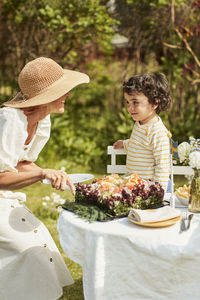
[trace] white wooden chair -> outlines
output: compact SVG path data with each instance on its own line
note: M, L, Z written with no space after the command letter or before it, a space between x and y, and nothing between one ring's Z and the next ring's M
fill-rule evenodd
M121 174L125 174L126 172L126 165L117 165L116 162L116 155L126 155L126 152L122 149L114 149L113 146L108 146L107 149L107 154L110 155L111 155L111 164L109 165L107 165L107 173L115 174L113 173ZM191 167L187 166L173 166L173 175L193 175L193 171Z

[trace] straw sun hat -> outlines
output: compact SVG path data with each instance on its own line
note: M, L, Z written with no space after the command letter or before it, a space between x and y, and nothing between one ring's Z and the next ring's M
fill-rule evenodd
M4 103L5 107L6 106L17 108L22 108L40 105L49 103L54 101L68 92L76 86L80 84L89 82L89 78L86 74L70 70L64 69L52 59L43 57L40 57L27 63L22 70L19 75L18 79L18 83L21 91L11 100Z

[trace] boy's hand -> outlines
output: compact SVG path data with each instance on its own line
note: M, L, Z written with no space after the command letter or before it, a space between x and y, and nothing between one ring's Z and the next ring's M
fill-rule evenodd
M120 140L116 141L113 145L114 149L123 149L124 148L123 141L124 140Z

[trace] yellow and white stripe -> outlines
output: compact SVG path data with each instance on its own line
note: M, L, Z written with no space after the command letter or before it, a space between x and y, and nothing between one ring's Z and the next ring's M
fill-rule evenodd
M127 153L126 167L128 173L137 173L141 178L148 179L159 182L166 191L168 183L169 178L170 168L170 147L168 134L168 130L164 125L160 117L157 123L150 125L142 125L138 122L135 123L130 139L124 141L124 148Z

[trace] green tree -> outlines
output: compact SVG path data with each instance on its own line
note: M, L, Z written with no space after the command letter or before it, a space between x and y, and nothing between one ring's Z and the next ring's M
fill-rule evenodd
M157 70L165 73L170 82L173 100L173 105L169 113L163 115L164 120L172 132L175 138L180 142L187 139L191 135L199 137L200 105L200 94L199 90L200 76L200 65L198 57L200 50L200 6L199 1L181 0L176 1L172 0L123 0L121 1L115 1L115 8L113 16L121 22L118 28L119 32L127 36L130 42L128 50L127 65L135 60L135 67L131 74L143 72L151 72ZM154 61L150 68L149 61Z
M72 0L68 1L54 0L49 1L45 0L3 0L1 8L0 31L1 32L0 43L4 46L0 48L0 71L1 86L11 86L14 90L16 87L16 78L22 68L26 62L39 56L49 56L55 59L66 67L84 69L84 64L86 60L96 48L102 52L110 52L112 49L110 41L113 31L113 24L117 23L109 16L104 3L100 0Z

